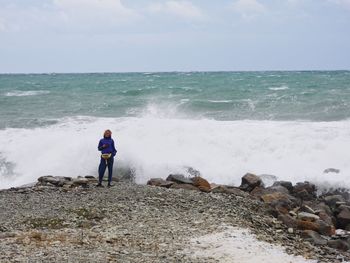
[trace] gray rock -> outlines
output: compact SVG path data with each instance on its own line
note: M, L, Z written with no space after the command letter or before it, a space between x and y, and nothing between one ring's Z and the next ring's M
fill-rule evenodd
M192 180L189 180L191 179L185 177L184 175L180 174L170 174L167 178L166 180L169 181L176 182L174 183L187 184L193 184Z
M324 238L318 233L312 230L303 230L302 233L302 237L307 240L316 245L325 245L327 244L327 240Z
M248 173L242 177L242 179L241 184L239 188L245 191L251 192L255 187L263 186L261 178L259 176L249 173Z
M151 178L147 183L147 185L163 187L169 188L172 184L173 184L175 183L171 181L167 181L161 178Z
M272 185L275 186L282 186L286 188L286 190L287 188L289 192L292 192L293 188L293 186L291 182L287 181L277 181Z
M319 216L317 216L317 215L305 212L300 212L297 217L302 220L310 221L314 221L319 220Z

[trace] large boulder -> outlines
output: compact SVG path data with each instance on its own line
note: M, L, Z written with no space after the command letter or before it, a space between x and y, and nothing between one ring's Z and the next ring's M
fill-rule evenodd
M192 181L194 186L198 187L201 191L205 192L209 192L211 188L211 187L208 181L205 179L199 176L198 176L191 178Z
M42 176L38 178L38 184L43 185L51 185L59 187L62 187L67 181L71 181L72 179L71 177L55 176L48 175L46 176Z
M322 235L325 235L330 236L335 234L335 228L331 225L329 225L324 222L320 220L314 221L314 222L303 220L298 219L296 222L298 229L303 230L312 230L317 232Z
M309 182L302 182L304 183L298 182L293 188L292 193L294 196L303 200L314 200L316 197L316 186L313 184Z
M241 184L239 188L245 191L251 192L255 187L258 187L264 185L262 184L262 180L259 176L249 173L248 173L242 177L242 179Z
M337 227L342 229L346 229L347 227L350 223L350 210L347 206L343 206L340 212L336 217L337 225Z
M188 178L187 179L184 175L180 174L170 174L167 178L167 179L165 180L170 181L181 184L193 184L192 180Z
M279 192L272 192L274 193L265 194L261 196L261 198L264 202L268 204L272 204L273 202L280 201L285 201L289 203L292 203L291 199L290 201L290 196L287 194L286 194Z
M340 195L327 195L329 196L324 196L323 198L326 204L334 211L339 203L344 203L345 201L344 197Z
M316 221L320 219L318 215L317 217L317 215L305 212L299 212L297 216L298 218L299 219L307 221L311 221L312 222Z
M293 186L291 182L287 181L277 181L275 182L274 182L273 186L282 186L286 188L286 190L287 188L289 192L292 192L293 188Z

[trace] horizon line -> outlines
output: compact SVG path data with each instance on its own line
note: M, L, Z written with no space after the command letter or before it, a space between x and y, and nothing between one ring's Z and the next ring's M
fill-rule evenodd
M184 70L162 71L97 71L77 72L79 71L73 72L17 72L0 72L0 75L41 75L76 74L122 74L143 73L148 73L152 74L157 73L213 73L246 72L323 72L350 71L350 69L302 69L282 70L278 70L270 69L268 70Z

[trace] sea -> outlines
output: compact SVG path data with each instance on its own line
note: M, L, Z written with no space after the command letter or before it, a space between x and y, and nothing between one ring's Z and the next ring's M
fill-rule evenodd
M97 169L100 159L97 145L105 129L110 129L118 151L115 164L115 176L120 166L132 170L137 183L146 183L148 179L156 177L166 178L170 173L180 173L188 175L195 171L211 182L222 184L239 185L242 176L248 172L263 176L267 181L284 180L295 182L308 181L315 183L320 187L350 187L350 71L267 71L263 72L179 72L60 74L0 74L0 188L14 187L35 182L37 178L44 175L71 176L97 175Z

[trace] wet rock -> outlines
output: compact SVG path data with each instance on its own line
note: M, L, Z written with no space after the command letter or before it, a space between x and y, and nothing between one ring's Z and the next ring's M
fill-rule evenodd
M241 184L239 188L245 191L251 192L249 191L251 191L256 187L264 185L262 183L262 182L261 178L256 175L249 173L248 173L242 177L242 179Z
M340 202L345 202L345 199L340 195L328 195L330 196L325 196L323 197L326 204L333 210L335 210L337 206L337 203Z
M299 210L300 212L304 212L312 214L316 214L316 211L312 208L309 206L304 204L304 205L301 206Z
M312 230L303 230L301 236L305 239L316 245L325 245L327 244L327 240L324 238L318 233Z
M337 227L339 228L346 229L347 227L350 223L350 209L346 207L343 207L340 212L336 217L337 223Z
M190 179L192 180L194 186L200 188L198 189L202 191L203 192L209 192L211 188L211 187L208 181L205 179L199 176L197 176Z
M329 225L334 225L336 224L336 220L335 218L330 216L324 211L319 211L317 215L318 215L320 219Z
M310 221L313 222L317 220L319 220L319 216L317 216L317 215L305 212L300 212L297 217L302 220Z
M298 229L303 230L312 230L317 232L320 234L329 236L334 235L335 231L335 229L333 226L329 225L328 225L324 222L320 220L314 222L302 220L296 220L296 222Z
M180 189L189 190L200 191L199 188L196 187L190 184L186 184L182 183L184 184L173 183L170 187L172 189Z
M170 181L181 184L193 184L192 180L188 178L187 179L184 175L180 174L170 174L167 178L167 179L165 180Z
M303 200L312 200L316 198L316 186L313 184L309 182L305 182L301 183L302 182L298 183L293 187L292 193L294 196Z
M338 239L334 240L329 240L327 244L328 246L336 249L345 251L349 250L349 245L346 241Z
M278 220L282 222L289 228L296 228L297 226L297 224L296 219L291 216L287 214L281 214L279 215L278 216Z
M173 184L175 183L171 181L167 181L161 178L154 178L150 179L147 183L147 185L163 187L169 188L172 184Z
M72 179L71 177L67 177L53 176L49 175L47 176L43 176L38 178L38 182L42 185L48 185L59 186L57 187L63 186L66 181L71 181Z
M230 194L243 197L248 197L249 195L249 194L243 191L236 187L227 186L223 185L219 185L211 189L211 193L219 193Z
M275 201L286 201L290 203L291 203L291 201L289 197L289 195L279 192L275 192L270 194L265 194L261 196L261 198L265 203L270 204Z
M272 185L275 186L282 186L286 188L286 190L287 188L289 192L292 192L293 188L293 186L291 182L287 181L277 181Z
M73 179L71 186L73 187L77 187L81 186L82 187L86 187L89 182L89 180L85 178L75 178L77 179Z

